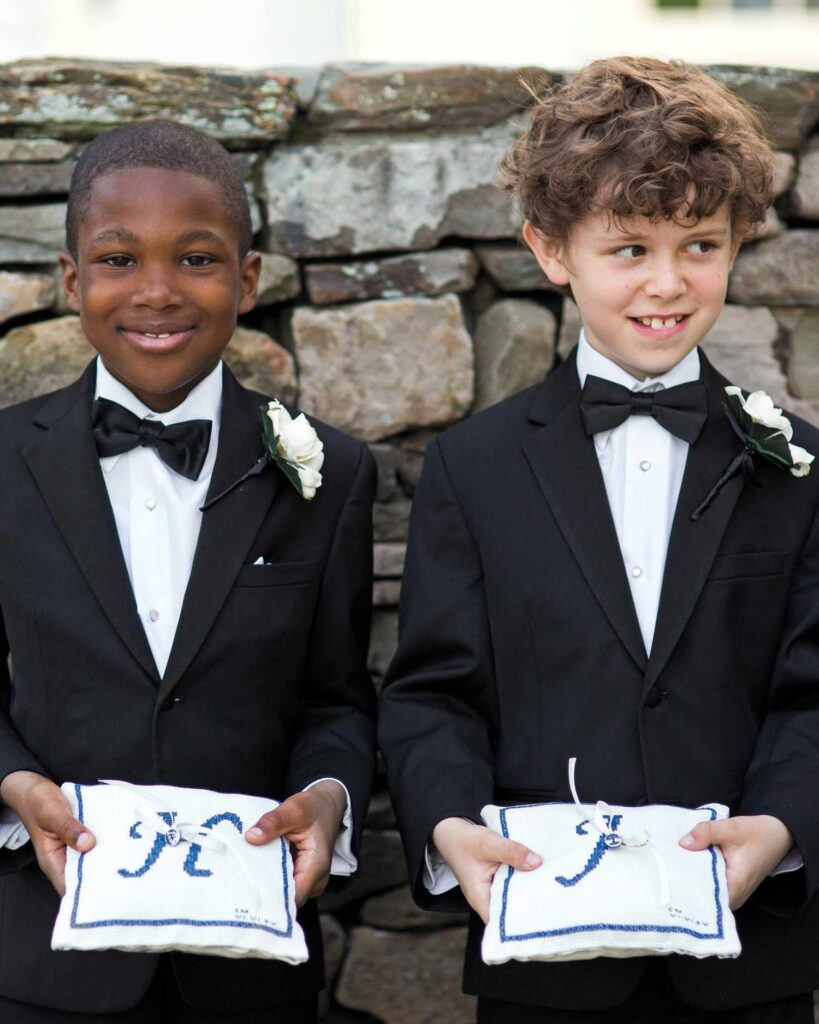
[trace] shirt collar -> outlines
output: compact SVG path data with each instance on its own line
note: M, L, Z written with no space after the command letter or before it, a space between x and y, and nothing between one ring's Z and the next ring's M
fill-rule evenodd
M588 375L596 376L625 387L631 390L643 390L653 385L668 388L700 379L700 356L696 347L664 374L642 380L635 378L607 357L593 348L586 338L585 331L581 329L578 343L576 363L581 389ZM603 431L594 435L594 443L599 453L606 448L612 431Z
M186 397L179 405L163 413L156 413L139 400L129 389L112 375L98 355L96 362L96 378L95 399L103 398L119 404L141 419L146 418L158 420L167 425L198 419L206 419L212 422L211 438L217 436L220 427L223 381L223 370L221 361ZM116 455L100 459L100 463L106 474L114 467L121 456Z

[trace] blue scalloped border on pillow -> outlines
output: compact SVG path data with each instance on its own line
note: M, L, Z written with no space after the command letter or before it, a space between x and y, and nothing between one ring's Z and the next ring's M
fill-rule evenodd
M281 864L284 890L284 905L287 923L286 929L278 929L271 926L257 923L226 920L201 920L181 918L141 919L115 919L81 922L77 920L78 910L83 878L83 862L86 854L80 854L78 861L78 880L73 903L70 924L73 929L81 929L120 926L154 926L187 925L202 927L227 927L260 930L284 938L290 938L293 931L293 921L289 905L289 884L287 872L287 846L283 837L280 841L282 852ZM81 784L74 784L78 805L78 820L84 824L82 790Z
M506 932L506 922L508 891L511 879L516 870L510 867L504 881L499 928L500 942L522 941L544 937L550 937L588 932L600 931L674 933L681 933L705 940L718 940L724 938L723 913L720 897L720 885L717 870L717 859L716 852L712 846L710 850L717 925L717 932L703 932L682 926L651 924L596 923L511 935ZM502 831L504 838L510 838L506 817L507 812L523 807L530 809L532 805L522 804L501 808L499 816ZM712 821L716 820L717 812L714 808L708 807Z

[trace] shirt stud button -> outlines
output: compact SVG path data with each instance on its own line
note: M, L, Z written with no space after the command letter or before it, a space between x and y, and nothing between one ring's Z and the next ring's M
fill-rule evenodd
M159 618L159 611L155 609L151 609L149 612L149 617L152 622L156 622Z
M631 570L631 576L636 579L640 578L643 574L642 568L638 566L634 566Z
M643 472L647 472L651 468L651 464L648 460L644 460L640 462L640 468Z
M145 503L146 508L150 511L153 511L157 506L157 501L152 498L148 498Z

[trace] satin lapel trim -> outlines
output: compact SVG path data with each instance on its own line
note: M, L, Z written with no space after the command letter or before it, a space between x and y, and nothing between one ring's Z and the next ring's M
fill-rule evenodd
M115 630L133 656L154 681L158 683L159 675L136 606L96 448L91 431L90 404L95 374L90 368L71 389L56 396L52 404L39 412L38 422L48 427L25 451L24 456L57 527L83 575ZM67 411L49 423L48 410L62 402Z
M610 622L640 670L645 671L647 658L600 467L593 441L583 430L578 398L580 390L573 358L548 377L535 399L530 417L546 424L523 443L523 449L548 504L590 587Z
M728 481L710 506L695 523L690 519L691 514L698 507L739 450L739 442L722 410L724 381L703 358L703 376L708 386L708 416L700 438L689 450L670 536L657 619L646 679L646 687L653 685L667 663L693 611L744 486L742 474Z
M262 474L250 478L204 512L194 559L169 660L160 688L160 696L166 696L176 684L197 653L212 627L227 597L269 510L281 478L274 466L269 466ZM227 488L248 470L264 451L259 401L256 395L244 390L225 366L219 447L208 494L208 500Z

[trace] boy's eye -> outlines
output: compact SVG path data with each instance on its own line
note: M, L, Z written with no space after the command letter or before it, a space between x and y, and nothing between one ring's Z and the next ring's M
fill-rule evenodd
M645 254L645 248L640 245L633 244L617 248L613 254L619 258L628 259L633 259Z
M214 257L203 254L191 254L184 257L181 261L183 265L196 268L206 267L215 262Z
M716 249L716 243L708 240L697 240L689 243L688 248L695 253L701 255L705 255Z
M108 265L117 268L124 268L135 265L135 261L132 257L124 255L115 255L104 257L103 262Z

